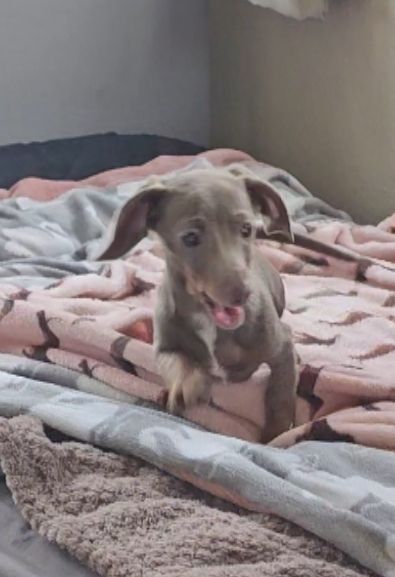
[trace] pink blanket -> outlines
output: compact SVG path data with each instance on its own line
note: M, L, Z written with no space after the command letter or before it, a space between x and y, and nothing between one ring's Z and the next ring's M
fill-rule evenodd
M295 247L260 241L259 247L283 274L287 295L287 310L283 319L292 327L298 352L302 360L298 393L296 427L274 441L274 445L284 447L303 439L342 440L395 450L395 214L378 226L359 226L339 222L311 223L307 227L299 224L299 229L317 240L353 250L357 256L351 261L342 261ZM160 247L146 238L126 260L108 263L102 273L68 277L44 290L21 290L9 284L0 284L0 351L27 356L77 370L120 390L163 407L165 394L160 378L156 373L152 347L152 314L156 291L164 266ZM214 431L255 441L259 440L263 426L263 401L268 369L263 366L247 383L215 385L210 405L196 407L185 412L185 417ZM114 170L84 181L85 185L106 186L141 179L153 173L160 174L189 165L191 157L161 157L143 166ZM76 184L26 179L3 193L3 197L24 196L44 201L57 197ZM243 161L262 175L262 166L246 155L237 151L219 150L202 154L213 166Z

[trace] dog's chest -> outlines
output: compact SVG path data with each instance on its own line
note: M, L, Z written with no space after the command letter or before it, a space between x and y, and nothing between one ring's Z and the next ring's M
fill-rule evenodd
M213 376L222 380L231 379L240 380L239 376L247 379L255 367L256 362L252 358L251 351L239 345L235 339L232 331L219 331L213 322L204 314L196 313L193 319L196 333L204 342L207 347L211 362L211 368L210 372Z
M215 350L217 338L217 329L213 322L208 317L205 313L197 312L193 314L193 324L195 333L205 344L209 357L210 357L211 373L218 378L225 378L226 375L216 358Z

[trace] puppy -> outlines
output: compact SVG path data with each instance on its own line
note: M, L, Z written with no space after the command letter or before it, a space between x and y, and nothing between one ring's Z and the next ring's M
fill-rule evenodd
M297 373L296 358L290 328L281 321L284 305L284 289L280 275L260 253L254 242L258 226L267 237L274 236L293 242L286 207L272 186L236 169L201 169L179 174L147 185L125 204L116 219L112 242L101 256L101 260L118 258L127 252L150 231L154 231L163 242L166 258L166 270L159 292L154 321L154 339L158 370L168 388L168 410L178 413L185 407L208 399L211 385L220 377L232 382L246 381L263 362L269 365L271 372L265 396L265 429L262 441L266 442L288 429L293 421Z

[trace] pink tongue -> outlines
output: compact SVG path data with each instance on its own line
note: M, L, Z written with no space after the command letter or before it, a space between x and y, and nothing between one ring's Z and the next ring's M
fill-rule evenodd
M231 328L239 324L241 320L243 315L243 311L242 307L222 307L218 305L215 305L212 310L214 318L217 324L225 328Z

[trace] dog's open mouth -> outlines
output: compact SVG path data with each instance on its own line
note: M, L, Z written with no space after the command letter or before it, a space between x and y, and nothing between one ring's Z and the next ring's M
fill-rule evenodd
M245 312L243 306L223 306L218 304L205 293L204 294L204 299L215 323L220 328L228 330L234 330L243 324L245 320Z

